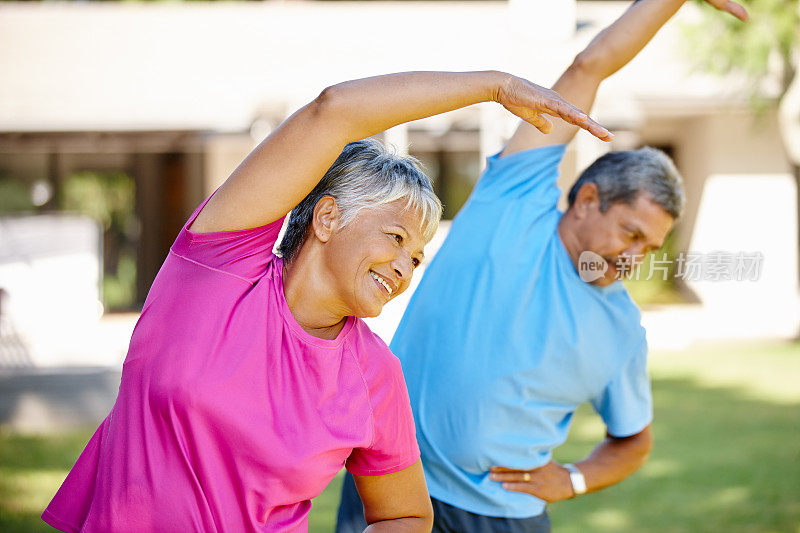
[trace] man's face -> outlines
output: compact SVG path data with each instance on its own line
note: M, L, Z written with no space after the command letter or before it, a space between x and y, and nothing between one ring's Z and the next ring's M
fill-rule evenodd
M600 256L607 266L605 273L590 282L597 286L608 286L618 278L620 269L629 272L639 264L647 253L660 248L673 225L674 220L666 211L644 194L639 194L631 204L619 202L611 205L604 214L600 210L598 201L594 201L590 198L578 198L573 208L580 208L580 218L578 222L577 235L580 247L579 254L589 251ZM576 204L581 201L585 202L581 205Z

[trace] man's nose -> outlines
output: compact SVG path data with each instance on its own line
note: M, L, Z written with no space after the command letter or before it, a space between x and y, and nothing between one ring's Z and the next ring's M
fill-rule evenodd
M647 251L646 246L638 246L627 249L623 255L627 256L632 266L637 266L643 262L645 258Z

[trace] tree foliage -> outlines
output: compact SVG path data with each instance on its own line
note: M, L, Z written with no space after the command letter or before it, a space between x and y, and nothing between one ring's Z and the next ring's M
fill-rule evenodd
M747 80L751 95L763 97L764 81L771 76L776 76L778 83L778 98L782 97L795 75L797 68L797 51L800 44L800 15L798 11L798 0L749 0L743 3L750 14L750 22L743 23L732 17L724 16L705 2L701 2L702 18L698 23L687 28L687 41L691 56L701 68L709 72L718 74L739 73Z

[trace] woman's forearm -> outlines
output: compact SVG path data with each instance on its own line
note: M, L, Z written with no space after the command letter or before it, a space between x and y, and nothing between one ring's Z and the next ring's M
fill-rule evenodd
M416 120L484 101L495 101L544 132L549 132L552 125L542 114L549 114L586 129L595 136L608 141L613 137L608 131L553 91L514 76L495 71L458 73L444 72L413 72L392 74L344 82L325 89L316 99L293 114L255 148L231 175L195 220L193 229L206 232L251 228L276 220L294 207L313 188L340 153L346 143L364 138L405 122Z
M322 120L331 120L339 126L346 142L367 137L403 123L431 116L486 101L497 100L498 92L509 75L495 71L478 72L410 72L391 74L343 82L325 89L317 100Z
M427 518L419 517L407 517L398 519L376 522L367 527L363 533L380 533L384 532L391 533L423 533L430 532L432 527L432 516Z

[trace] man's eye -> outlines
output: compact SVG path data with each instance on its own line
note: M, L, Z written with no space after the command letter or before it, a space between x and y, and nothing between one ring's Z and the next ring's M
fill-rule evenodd
M412 263L414 268L415 268L420 265L421 261L415 258L413 260L412 258Z
M393 238L395 239L398 244L402 244L403 239L401 235L397 234L392 234Z

